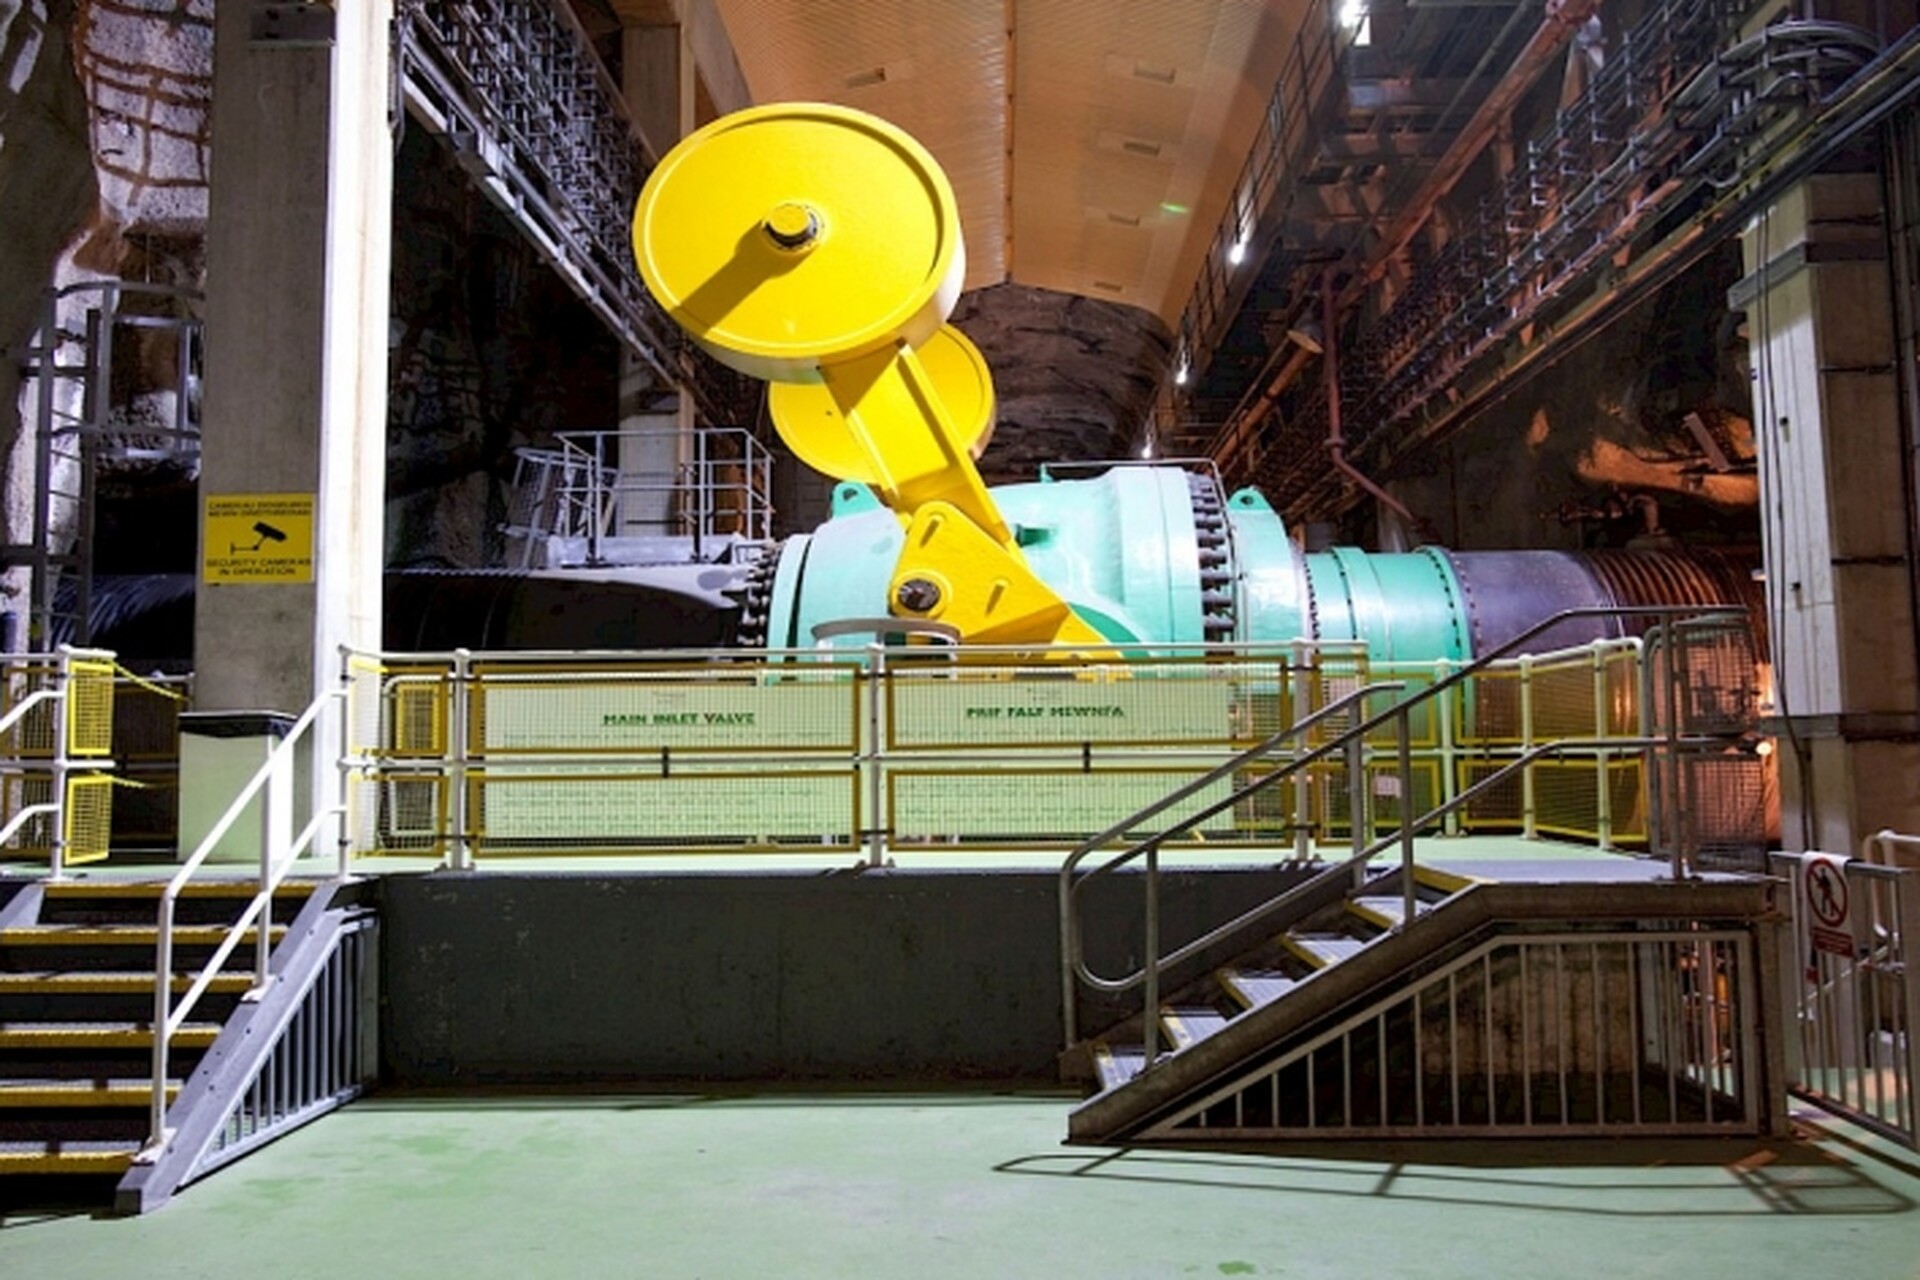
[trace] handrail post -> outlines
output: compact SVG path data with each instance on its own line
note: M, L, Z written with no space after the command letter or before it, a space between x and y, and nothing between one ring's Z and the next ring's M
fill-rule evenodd
M1314 857L1312 821L1312 787L1308 769L1296 773L1293 787L1294 801L1295 859L1303 865ZM1292 663L1285 676L1294 689L1305 689L1306 714L1316 710L1314 694L1318 687L1317 680L1301 678L1310 671L1310 641L1296 641L1290 646ZM1291 699L1290 713L1297 709L1300 698ZM1294 752L1297 756L1301 744L1296 743ZM1299 714L1292 714L1296 722L1303 717Z
M471 651L463 647L455 649L449 704L448 742L451 833L451 842L447 855L449 866L456 871L473 870L473 855L468 782L470 709Z
M267 987L273 900L271 892L275 870L285 862L292 840L293 751L275 750L270 753L268 778L261 799L261 834L257 893L265 896L255 944L255 981L249 996L256 998Z
M869 804L868 865L875 868L884 867L886 860L884 750L882 738L885 722L882 704L889 675L886 645L876 640L868 646L870 657L866 764Z
M1160 975L1159 845L1157 839L1146 848L1145 933L1143 942L1145 980L1142 1017L1143 1045L1143 1070L1151 1069L1159 1055Z
M1349 738L1345 752L1348 777L1348 791L1351 847L1354 854L1360 853L1368 842L1371 827L1366 770L1366 746L1364 733L1355 733ZM1356 889L1364 883L1364 867L1356 866L1354 876Z
M148 1151L156 1155L164 1148L168 1136L165 1127L167 1085L172 1014L171 1004L175 903L174 896L164 895L161 900L157 925L155 964L156 979L154 989L151 1030L152 1038L152 1093L150 1104Z
M1523 654L1518 658L1521 735L1521 748L1523 752L1531 750L1535 744L1533 714L1532 655ZM1522 770L1522 834L1525 839L1536 839L1538 834L1537 825L1535 767L1530 763Z
M1681 620L1675 619L1668 627L1664 698L1666 703L1668 768L1670 783L1670 807L1675 816L1670 868L1672 877L1676 881L1684 879L1688 873L1686 853L1685 825L1679 817L1684 812L1683 775L1679 746L1680 728L1679 690L1684 676L1685 656Z
M73 709L72 670L73 653L70 647L62 644L52 678L54 697L48 710L52 736L50 763L49 863L49 880L58 882L66 879L65 856L68 811L66 789L69 769L70 717Z
M1413 816L1413 783L1408 702L1402 702L1396 720L1398 739L1398 760L1400 787L1399 815L1404 914L1403 927L1411 926L1414 921L1417 905Z
M1452 801L1458 793L1458 750L1455 719L1457 707L1465 704L1456 702L1456 687L1441 687L1433 701L1437 740L1439 744L1441 775L1439 800L1443 803ZM1443 822L1443 833L1450 836L1462 833L1458 811L1450 811ZM1451 663L1445 658L1436 661L1438 682L1444 682L1450 673Z
M1610 767L1611 753L1603 746L1595 751L1594 760L1596 775L1596 845L1602 851L1611 851L1613 847L1610 784ZM1593 659L1594 734L1597 741L1604 741L1609 737L1608 704L1608 652L1603 646L1595 645Z

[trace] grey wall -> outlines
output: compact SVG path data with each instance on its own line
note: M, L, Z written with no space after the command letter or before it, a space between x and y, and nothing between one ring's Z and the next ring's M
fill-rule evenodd
M849 872L812 875L433 875L383 880L383 1074L392 1083L429 1086L479 1082L837 1079L875 1081L1054 1081L1061 1034L1055 877L1048 873ZM1298 880L1295 870L1273 869L1170 874L1165 888L1163 937L1171 944ZM1087 918L1106 944L1095 958L1102 971L1116 971L1138 952L1139 878L1126 875L1089 898Z

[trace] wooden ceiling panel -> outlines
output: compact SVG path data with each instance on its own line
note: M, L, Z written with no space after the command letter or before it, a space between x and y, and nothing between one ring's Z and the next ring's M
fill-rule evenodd
M967 236L969 288L1010 280L1140 305L1175 323L1230 194L1292 36L1287 16L1301 0L969 0L716 0L755 101L818 100L857 106L888 118L920 139L946 168L955 188Z

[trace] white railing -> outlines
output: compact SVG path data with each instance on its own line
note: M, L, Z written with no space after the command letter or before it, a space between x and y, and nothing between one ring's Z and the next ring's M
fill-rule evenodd
M112 652L61 646L55 654L0 655L0 684L4 684L5 711L0 716L0 787L5 787L5 822L0 827L0 849L12 843L35 821L44 819L51 880L61 880L72 862L97 860L106 855L108 805L96 806L77 857L73 848L75 788L84 781L110 787L114 660ZM46 799L28 798L27 779L46 778Z
M1920 980L1916 980L1910 944L1920 926L1920 866L1890 866L1895 850L1920 850L1920 837L1883 831L1864 838L1857 859L1776 853L1772 869L1790 881L1793 921L1784 957L1788 1067L1793 1093L1912 1148L1920 1149Z
M269 985L273 896L296 860L309 848L326 821L342 823L334 876L344 881L348 871L343 802L320 806L297 836L293 832L295 765L298 747L328 708L345 707L345 688L323 693L300 715L167 884L158 906L152 1025L153 1037L149 1139L136 1160L150 1164L164 1153L172 1135L166 1123L169 1045L251 929L255 932L254 985L242 1000L257 1001ZM261 840L254 895L176 1004L172 998L177 905L182 893L249 806L260 801ZM331 767L314 760L315 771Z

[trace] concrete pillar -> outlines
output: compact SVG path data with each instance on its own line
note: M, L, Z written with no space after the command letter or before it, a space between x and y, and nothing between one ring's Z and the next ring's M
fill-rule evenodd
M1819 175L1797 186L1753 222L1742 235L1748 278L1733 290L1732 304L1746 313L1755 376L1755 419L1761 459L1761 518L1777 692L1774 725L1781 763L1783 839L1787 847L1851 852L1862 835L1884 827L1920 832L1920 690L1916 686L1916 618L1879 178L1873 174Z
M622 355L619 414L621 432L645 433L622 438L617 461L628 489L620 508L616 533L641 536L671 534L674 497L671 486L682 464L691 460L690 436L695 427L690 398L658 385L651 367L629 352ZM671 6L642 6L626 10L635 20L622 31L622 95L630 112L657 159L695 126L698 76L686 29Z
M380 638L393 141L388 122L390 0L301 5L248 2L216 7L212 169L208 232L207 345L202 475L201 581L195 606L196 704L202 710L298 711L337 681L341 643L377 648ZM264 541L255 573L222 514L253 509L286 538ZM317 759L333 759L337 747L319 740ZM194 781L183 758L183 788ZM310 539L309 563L296 553Z

